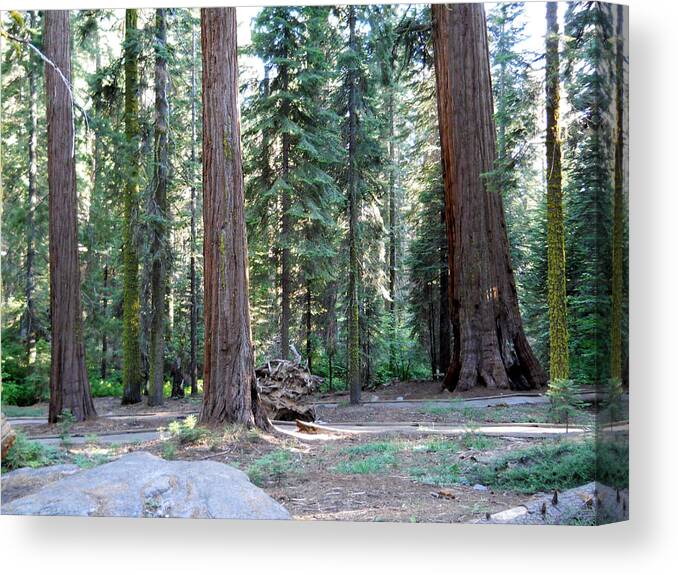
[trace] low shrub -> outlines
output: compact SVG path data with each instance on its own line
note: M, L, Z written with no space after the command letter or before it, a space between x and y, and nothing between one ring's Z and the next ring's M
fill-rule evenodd
M11 405L23 407L30 406L36 403L40 400L40 395L34 384L27 382L19 383L7 382L3 382L1 389L2 401L3 405Z
M277 483L292 471L294 462L291 453L284 449L278 449L256 460L248 467L247 472L249 479L256 485L260 486L268 480L273 480Z
M194 415L189 415L183 420L177 420L170 423L168 427L169 438L180 444L187 444L194 443L202 439L208 435L208 430L197 426L197 417Z
M534 493L568 489L596 480L596 456L595 443L591 440L587 441L556 441L514 451L498 458L489 464L476 464L467 472L476 482L497 488L522 493Z
M123 391L123 383L118 379L102 379L90 379L91 389L93 397L122 397Z
M56 464L62 462L62 456L59 450L49 446L45 446L37 442L29 440L23 432L17 430L15 442L4 457L2 463L3 468L10 470L26 467L35 468Z

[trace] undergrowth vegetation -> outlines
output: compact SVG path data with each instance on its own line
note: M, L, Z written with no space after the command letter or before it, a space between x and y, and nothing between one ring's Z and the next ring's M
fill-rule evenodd
M22 431L18 430L14 432L16 436L14 443L5 456L2 461L2 468L8 470L12 470L24 467L36 468L63 462L63 454L56 448L49 446L44 446L37 442L29 440Z

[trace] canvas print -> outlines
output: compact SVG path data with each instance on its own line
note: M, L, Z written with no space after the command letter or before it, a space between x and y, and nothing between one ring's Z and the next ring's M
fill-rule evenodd
M628 189L628 11L624 6L598 2L507 2L491 3L345 5L19 11L6 9L0 15L2 147L2 514L232 519L372 521L593 526L629 518Z

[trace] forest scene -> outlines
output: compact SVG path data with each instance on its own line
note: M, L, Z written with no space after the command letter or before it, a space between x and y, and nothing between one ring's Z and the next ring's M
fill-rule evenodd
M629 519L628 16L625 6L585 1L206 8L1 11L0 16L2 387L2 514L593 525Z

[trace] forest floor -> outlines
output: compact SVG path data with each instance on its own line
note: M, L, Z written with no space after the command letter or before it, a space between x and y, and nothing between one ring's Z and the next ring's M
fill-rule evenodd
M417 380L403 381L393 380L377 387L365 389L361 395L362 402L368 402L378 400L419 400L423 399L432 400L442 400L479 398L491 396L514 395L515 391L509 390L489 389L482 387L476 387L470 390L462 392L457 391L451 392L442 387L442 381L426 380ZM349 395L348 391L334 391L332 392L320 393L313 397L317 401L348 401ZM525 392L526 394L537 395L541 392Z
M533 403L520 403L525 399L505 397L488 400L481 405L458 398L448 397L445 401L409 400L401 402L383 403L371 401L354 406L340 399L334 399L330 402L326 395L320 403L316 403L316 421L323 424L352 423L456 424L470 426L508 423L547 424L552 422L548 401ZM201 400L199 396L175 400L169 399L159 408L150 408L144 403L122 406L118 398L95 398L95 404L99 417L91 421L70 424L67 431L72 435L80 435L151 430L166 427L173 421L198 414ZM49 436L59 432L58 427L46 423L47 405L36 404L24 411L20 408L10 409L6 414L13 418L13 425L27 427L31 436ZM580 426L593 426L596 416L591 409L578 410L570 424Z
M532 500L547 491L520 485L510 481L504 486L492 470L497 462L512 457L516 461L525 461L526 469L537 464L536 450L588 450L584 436L574 436L558 439L512 438L490 437L470 432L454 438L414 433L409 434L385 433L370 435L343 433L324 441L307 441L279 433L265 433L231 426L221 430L181 429L152 440L126 444L104 444L93 434L86 443L50 447L52 462L73 462L85 468L102 464L128 452L146 451L167 459L188 460L211 460L228 464L245 471L253 482L286 507L294 519L414 522L469 522ZM574 486L567 474L561 478L563 489Z
M536 397L498 397L477 402L475 398L499 394L451 394L439 391L439 383L421 382L408 395L400 383L363 394L364 404L352 407L341 393L314 396L318 423L337 426L337 431L317 435L294 433L294 423L269 433L228 426L217 430L200 428L194 421L202 400L200 396L167 401L155 410L143 404L121 406L118 398L95 398L99 419L90 422L52 425L45 424L46 405L36 405L23 412L10 409L13 424L34 440L51 436L50 445L41 439L44 451L38 465L72 461L83 467L97 466L130 451L148 451L167 459L219 461L245 470L251 480L284 505L296 519L417 522L469 522L534 499L552 489L565 489L589 482L595 466L591 432L538 437L504 430L501 437L481 432L495 424L551 424L548 402ZM572 424L589 431L595 422L593 409L579 410ZM456 425L459 430L450 435L436 433L445 424ZM369 433L361 433L359 425L372 425ZM402 423L397 433L387 426Z

